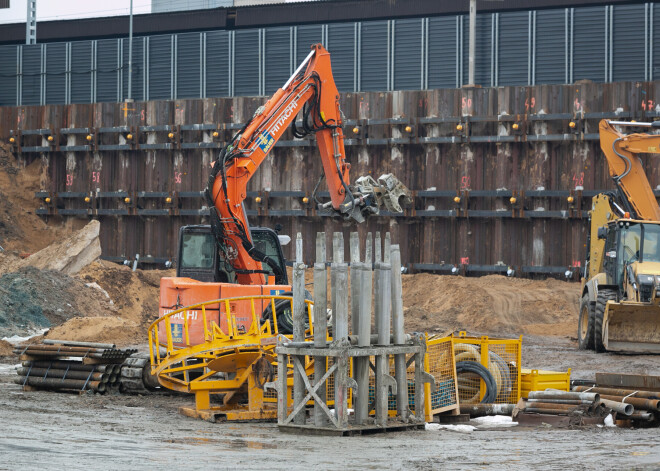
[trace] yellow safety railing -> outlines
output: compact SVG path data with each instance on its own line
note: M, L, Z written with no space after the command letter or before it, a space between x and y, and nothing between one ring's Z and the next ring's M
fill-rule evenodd
M148 332L150 355L152 367L158 367L166 357L178 354L182 354L184 350L200 346L190 343L190 328L191 320L187 313L193 310L201 310L204 339L204 343L219 341L226 344L227 348L232 348L246 340L259 341L265 338L277 336L279 332L277 319L276 300L289 300L292 313L293 311L293 297L278 295L260 295L256 296L246 296L217 299L179 308L160 317L150 325ZM249 329L242 331L237 327L236 312L232 311L231 304L237 302L250 303L251 323ZM226 333L215 321L209 321L207 317L207 310L209 305L223 305L226 310L219 314L226 315L227 325ZM176 346L171 331L172 317L180 315L183 317L183 331L185 342L178 342ZM258 317L255 304L256 300L269 300L272 318L261 323L261 312ZM313 325L312 321L313 301L305 299L309 326L306 332L306 337L313 337ZM159 329L161 325L165 326L165 339L160 338ZM166 347L166 355L161 355L160 347Z

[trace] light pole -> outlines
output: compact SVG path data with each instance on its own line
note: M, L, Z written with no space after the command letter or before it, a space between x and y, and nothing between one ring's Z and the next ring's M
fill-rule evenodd
M133 31L133 0L130 0L129 26L129 47L128 70L128 86L126 102L132 102L132 53Z
M468 86L474 86L475 82L475 60L476 38L476 15L477 7L476 0L470 0L469 15L469 61Z

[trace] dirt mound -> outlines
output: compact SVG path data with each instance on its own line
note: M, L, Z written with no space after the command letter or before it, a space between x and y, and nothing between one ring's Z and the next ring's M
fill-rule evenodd
M112 315L115 310L109 298L99 290L92 286L88 286L81 280L56 271L39 269L32 267L23 267L16 272L4 274L0 279L0 337L16 335L25 335L32 331L57 325L73 317L93 314L99 316Z
M133 345L142 343L146 343L147 337L138 324L126 320L119 317L76 317L59 326L50 329L47 334L47 338L107 343L112 343L120 345Z
M34 197L34 193L42 188L41 182L42 176L42 163L39 158L26 167L20 166L12 154L9 146L5 144L0 144L0 244L5 250L29 253L33 253L47 246L66 230L58 222L48 226L35 212L39 204L38 200Z
M0 357L14 356L13 355L13 350L14 346L10 343L4 340L0 340Z
M579 284L550 279L541 281L511 278L495 275L476 278L434 275L430 274L403 275L403 294L406 331L430 331L465 330L487 334L516 335L520 333L563 336L574 335L579 302Z
M52 329L47 333L47 337L81 341L111 342L123 346L147 342L147 328L158 316L160 278L164 276L174 276L174 270L133 271L128 267L103 261L97 261L84 268L78 275L83 282L91 285L95 284L112 300L115 311L111 317L97 317L93 314L72 319L57 327Z

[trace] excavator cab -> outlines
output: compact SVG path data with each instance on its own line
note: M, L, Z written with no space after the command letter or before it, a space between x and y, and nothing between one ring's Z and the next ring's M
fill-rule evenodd
M222 251L216 250L217 244L210 225L189 225L180 227L177 263L177 277L184 277L204 282L214 282L237 283L234 271L224 257ZM279 236L273 229L261 227L251 227L250 231L253 242L256 248L265 254L279 266L281 274L275 275L273 268L264 263L263 267L278 285L288 285L288 279L286 269L286 264L282 249L281 238L290 239L285 236Z

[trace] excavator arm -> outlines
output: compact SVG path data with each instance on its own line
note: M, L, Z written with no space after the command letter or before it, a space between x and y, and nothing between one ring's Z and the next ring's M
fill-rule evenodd
M642 162L637 155L647 153L660 153L660 135L643 133L623 134L614 128L615 125L622 126L647 127L651 129L660 129L660 122L646 123L616 122L618 121L600 120L599 127L601 148L605 155L608 162L609 172L615 183L622 203L626 212L630 212L630 217L634 219L658 221L660 217L660 209L650 184L645 174Z
M315 134L331 200L322 204L316 194L317 185L313 196L320 209L361 223L369 214L378 214L381 205L394 212L401 212L400 203L408 203L411 199L409 190L390 174L382 176L377 183L372 177L359 178L351 187L349 175L350 165L346 161L339 96L332 74L329 53L319 44L315 44L307 57L290 78L263 106L259 107L252 118L220 153L210 174L206 195L210 207L213 230L224 259L231 265L240 284L264 284L264 271L260 264L265 263L274 268L270 260L253 245L243 204L246 197L248 182L288 127L294 125L293 136L300 138L311 133ZM302 126L296 127L295 120L301 114Z

